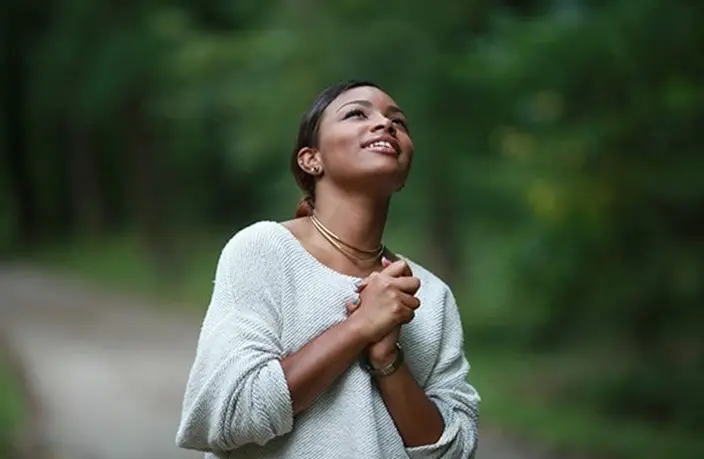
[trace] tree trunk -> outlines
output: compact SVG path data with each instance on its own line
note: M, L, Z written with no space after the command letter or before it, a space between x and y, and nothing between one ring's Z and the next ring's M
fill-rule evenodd
M26 93L27 67L26 58L28 54L26 36L21 15L8 14L5 19L6 42L7 47L4 53L5 57L6 81L5 90L7 131L6 136L6 149L10 195L16 218L17 225L15 230L18 241L24 245L28 245L36 241L39 235L37 200L32 178L30 159L28 152L26 129ZM12 8L12 1L10 10L20 8Z
M430 226L430 255L436 274L451 286L461 278L461 253L462 245L458 242L457 231L458 222L455 217L458 207L452 198L453 194L444 184L442 177L437 177L431 189L433 196L430 212L431 221Z
M168 183L168 175L160 163L154 139L144 114L142 97L136 97L129 102L126 110L129 126L128 131L127 160L128 165L126 185L127 197L132 219L141 237L142 246L161 279L168 281L178 274L175 251L172 239L173 234L166 222L167 215L165 197L170 195L165 189Z
M105 216L103 206L102 191L100 185L100 176L93 138L87 129L75 126L72 130L72 147L70 148L68 165L72 197L72 227L75 232L89 236L93 236L101 232L104 228Z

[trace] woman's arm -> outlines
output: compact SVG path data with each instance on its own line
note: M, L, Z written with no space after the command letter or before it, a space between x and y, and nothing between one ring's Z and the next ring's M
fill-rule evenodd
M316 398L326 389L357 359L359 355L368 344L360 330L351 318L332 327L305 345L301 349L285 358L282 362L283 369L291 395L294 416L309 407Z
M404 305L397 293L400 285L412 286L414 294L418 287L413 280L397 278L409 269L404 261L395 264L387 263L381 274L386 275L386 281L382 281L369 288L376 293L377 297L386 299L371 309L361 306L358 311L350 316L343 322L328 330L283 361L283 367L291 392L295 413L302 411L336 379L359 355L366 347L413 317L412 309L416 308L419 302L413 306ZM433 415L442 423L436 412L427 411L429 415ZM426 397L419 389L421 396Z
M326 331L296 352L286 356L281 341L281 318L279 312L281 301L281 286L280 253L275 244L250 227L235 235L222 252L218 265L213 293L200 335L195 360L189 376L176 442L180 447L204 451L229 451L249 443L264 444L293 430L293 416L306 408L345 371L371 341L367 332L370 327L361 317L349 318Z
M183 448L213 452L229 451L248 443L265 444L273 438L290 432L293 426L292 401L280 360L283 356L283 347L280 339L281 323L278 306L281 295L279 284L281 277L277 255L267 234L250 227L240 231L225 245L218 262L212 296L199 336L195 359L190 372L184 396L181 419L176 438L177 445Z
M441 437L444 427L444 421L435 404L428 397L424 391L417 383L406 365L403 365L390 375L378 377L376 381L385 404L406 447L412 447L433 444ZM383 367L385 363L370 361L373 366L377 368Z
M424 391L427 397L435 406L442 418L444 427L435 442L418 445L408 444L406 450L411 459L454 458L472 458L478 445L478 418L480 398L477 392L467 381L470 366L464 354L463 330L455 299L449 287L445 287L444 315L439 356L424 387ZM384 399L391 401L392 407L399 403L397 391L403 387L400 382L406 378L402 372L395 381L391 379L379 382ZM405 388L408 394L415 394L416 387ZM419 425L425 422L422 418L415 418ZM397 415L402 415L401 409L396 408Z
M476 449L479 396L466 379L470 367L464 355L463 331L455 299L449 287L444 286L444 296L442 300L443 316L441 331L440 353L427 382L425 388L421 388L405 365L401 365L393 374L377 377L377 384L385 404L406 447L409 455L412 459L471 457ZM370 346L367 354L371 365L375 368L387 367L398 358L396 344L401 328L397 328L388 335ZM377 273L374 273L358 285L358 291L363 291ZM410 268L406 265L398 271L396 276L412 276ZM353 318L360 304L347 304L347 311ZM390 260L382 259L383 265L389 266ZM417 289L407 292L416 294ZM398 259L394 264L401 263Z
M230 240L223 250L217 267L212 297L200 334L195 358L187 384L176 442L180 447L204 451L229 451L249 443L263 444L293 430L293 415L303 410L347 368L367 344L355 321L347 320L333 327L296 352L285 357L281 339L281 320L279 312L281 289L280 251L276 244L255 228L250 227L241 231Z
M445 296L443 300L443 316L441 349L425 388L420 387L406 366L402 364L392 375L376 377L381 395L411 458L425 458L470 457L477 448L477 425L479 396L471 385L465 380L470 367L464 356L462 328L454 296L449 288L445 286ZM389 345L389 336L371 346L369 354L370 364L376 368L386 367L399 358L394 344L399 335L394 331ZM351 305L348 309L352 314L357 306Z
M377 377L377 384L385 404L405 445L409 447L435 443L441 436L444 426L442 417L433 403L414 379L407 366L403 364L393 374ZM395 361L399 357L396 343L399 337L400 327L398 327L380 342L372 344L369 348L367 354L370 364L375 368L383 368ZM397 257L393 256L397 263L403 263L402 276L412 276L412 271L406 262ZM381 260L383 266L387 267L393 262L385 257ZM364 289L369 278L359 285L358 290ZM358 308L354 305L349 305L347 309L351 312ZM406 292L415 295L417 290Z

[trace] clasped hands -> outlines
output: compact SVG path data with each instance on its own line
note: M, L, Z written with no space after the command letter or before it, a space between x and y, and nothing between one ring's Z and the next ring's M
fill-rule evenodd
M357 284L358 297L356 301L347 304L348 319L357 321L361 332L370 344L368 348L368 360L374 368L381 368L395 361L397 353L396 344L398 340L401 326L411 321L415 315L415 311L420 305L420 301L415 295L420 286L420 280L412 275L410 268L404 260L390 261L386 258L382 258L383 271L374 272Z

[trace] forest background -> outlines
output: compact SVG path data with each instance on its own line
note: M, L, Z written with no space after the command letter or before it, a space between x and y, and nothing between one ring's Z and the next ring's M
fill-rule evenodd
M204 313L218 252L233 232L258 219L290 219L299 195L287 165L299 119L317 92L330 83L351 78L373 80L386 89L408 114L417 149L409 185L394 199L386 240L388 246L430 267L453 287L461 305L472 381L483 395L482 420L528 440L571 451L592 452L598 457L702 457L704 420L703 266L704 240L704 110L703 3L692 0L570 0L402 2L283 0L236 2L220 0L153 0L137 2L91 2L86 0L12 1L5 25L2 143L0 162L0 252L6 261L23 260L82 276L110 288L135 290L190 306L189 314Z

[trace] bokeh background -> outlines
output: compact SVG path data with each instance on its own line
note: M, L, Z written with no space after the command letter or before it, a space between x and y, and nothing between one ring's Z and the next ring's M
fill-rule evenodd
M694 0L575 0L367 1L262 0L255 2L168 0L121 2L12 0L4 17L2 156L0 160L0 312L12 348L28 357L29 377L52 374L27 350L29 328L85 319L86 314L43 314L67 283L100 292L95 299L129 295L161 318L155 327L169 328L167 317L192 318L195 333L208 301L217 257L225 241L237 230L259 219L290 219L299 195L287 166L300 118L316 94L330 83L351 78L372 80L384 87L408 114L417 151L410 182L394 199L385 243L440 274L453 288L460 303L473 382L483 396L482 423L500 437L559 457L622 458L704 458L704 281L704 161L702 133L704 126L704 3ZM5 445L15 442L30 405L9 363L0 372L0 418ZM94 378L89 368L69 375L77 380ZM53 397L42 381L37 382L41 398ZM30 302L35 311L30 319L20 318Z

